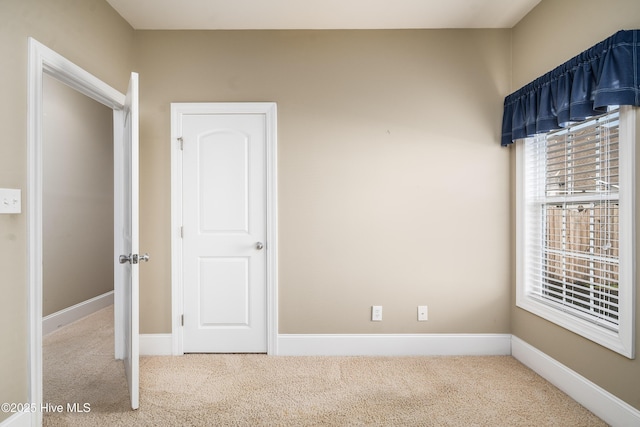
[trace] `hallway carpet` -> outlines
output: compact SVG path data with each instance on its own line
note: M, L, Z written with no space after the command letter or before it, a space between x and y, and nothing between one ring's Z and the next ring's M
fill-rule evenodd
M474 357L271 357L256 354L230 355L195 354L176 357L143 357L140 361L140 410L130 411L122 361L113 361L113 308L109 307L44 337L44 401L65 407L62 413L45 413L44 426L537 426L605 426L602 421L545 380L510 356ZM69 403L76 408L89 408L88 412L66 411Z

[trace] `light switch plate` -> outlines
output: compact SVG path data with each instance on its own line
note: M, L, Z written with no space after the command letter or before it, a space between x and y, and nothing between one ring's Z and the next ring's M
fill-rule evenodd
M0 188L0 214L16 214L21 213L21 189L12 189Z

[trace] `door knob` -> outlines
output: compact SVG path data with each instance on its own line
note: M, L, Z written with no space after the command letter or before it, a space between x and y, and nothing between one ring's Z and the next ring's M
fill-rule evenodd
M127 255L120 255L119 258L119 263L122 264L129 263L133 264L137 264L140 262L148 262L150 258L149 254L145 253L144 255L133 254Z
M256 245L256 249L258 250L262 250L264 248L264 244L261 242L257 242Z

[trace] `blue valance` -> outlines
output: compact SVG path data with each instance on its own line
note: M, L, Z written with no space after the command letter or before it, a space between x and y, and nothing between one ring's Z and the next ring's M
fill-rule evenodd
M640 30L620 31L513 93L505 98L501 145L506 146L515 140L567 126L571 122L580 121L592 116L604 113L609 105L640 105Z

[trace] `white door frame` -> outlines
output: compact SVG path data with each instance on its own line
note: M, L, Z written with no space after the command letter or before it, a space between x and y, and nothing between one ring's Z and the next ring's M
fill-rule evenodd
M183 267L181 228L183 224L182 211L182 174L181 125L181 116L190 114L225 113L229 114L233 113L264 114L266 119L266 249L266 291L267 333L267 355L278 355L278 285L277 256L278 252L277 229L277 108L274 102L240 103L171 103L171 254L172 276L172 355L184 355L182 318L183 312Z
M114 110L114 127L121 123L121 113L126 96L34 39L29 37L28 92L27 185L27 207L28 297L29 373L29 402L40 408L43 397L42 334L43 274L43 231L42 226L43 208L43 73L47 74L66 84L77 91ZM117 339L122 326L115 315L116 346L115 351L116 358L123 358L124 350ZM31 425L36 426L42 425L42 411L32 412ZM123 292L116 279L114 286L114 295L117 300ZM116 147L120 146L118 140L122 138L122 131L114 132L114 142ZM114 176L119 177L122 166L114 162ZM119 227L118 214L114 219L114 227ZM114 252L114 267L118 256ZM116 196L114 204L118 204Z

